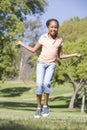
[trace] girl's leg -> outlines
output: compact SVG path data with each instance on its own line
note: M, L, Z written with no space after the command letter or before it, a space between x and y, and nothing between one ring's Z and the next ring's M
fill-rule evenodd
M37 103L37 107L41 107L41 102L43 90L43 81L45 72L44 65L42 62L38 62L37 64L36 71L36 91Z
M35 114L35 118L39 118L41 115L41 104L43 89L43 81L45 72L44 68L44 64L42 62L38 62L37 64L36 73L36 90L37 104L37 109Z
M48 105L49 93L44 93L44 105L47 105L48 107Z
M52 64L48 66L45 72L44 81L44 85L43 83L44 89L44 99L43 112L43 116L45 117L49 115L49 109L48 105L49 95L51 91L51 90L50 86L51 88L52 79L54 72L55 68L55 64Z
M41 105L42 95L36 95L37 101L37 108L41 108Z
M44 104L46 105L47 104L48 106L48 102L50 91L51 93L51 88L52 78L54 73L55 67L57 65L53 64L49 64L45 72L44 81L43 85L44 87Z

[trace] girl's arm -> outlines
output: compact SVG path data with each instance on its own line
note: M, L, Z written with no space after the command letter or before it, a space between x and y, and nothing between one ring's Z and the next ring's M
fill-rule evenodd
M40 49L42 45L38 43L33 47L29 46L24 44L24 43L20 41L16 44L19 45L23 46L25 49L26 49L32 52L33 53L37 51L39 49Z
M64 59L72 57L80 57L81 55L77 53L69 54L63 54L62 51L62 46L60 46L58 52L58 56L60 59Z

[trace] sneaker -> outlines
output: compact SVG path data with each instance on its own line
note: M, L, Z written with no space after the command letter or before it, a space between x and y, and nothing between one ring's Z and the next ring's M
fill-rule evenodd
M37 108L36 112L34 117L36 118L40 118L41 116L41 109L39 109Z
M47 106L48 107L43 107L43 117L47 117L49 114L49 107Z

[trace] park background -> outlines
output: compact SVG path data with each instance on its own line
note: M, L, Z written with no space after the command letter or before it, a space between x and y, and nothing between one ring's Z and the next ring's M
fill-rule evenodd
M47 129L54 130L87 130L87 96L86 98L87 92L87 33L87 0L60 0L22 0L24 1L18 0L4 0L6 1L1 0L0 3L0 130L31 130L36 130L34 129L43 130L49 130ZM53 79L52 88L52 92L50 96L49 102L50 110L50 115L46 118L34 119L34 116L36 108L35 85L35 78L36 80L35 72L36 62L40 51L34 54L21 47L16 46L16 42L19 40L23 41L25 44L29 45L34 46L42 34L47 32L45 22L50 18L54 18L58 19L59 23L60 23L59 34L63 39L64 43L63 48L63 52L68 54L77 52L81 54L81 58L71 58L66 60L62 60L58 59L58 63L56 69Z

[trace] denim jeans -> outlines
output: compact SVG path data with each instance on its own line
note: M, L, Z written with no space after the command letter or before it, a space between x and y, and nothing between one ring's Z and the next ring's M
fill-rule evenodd
M48 93L48 95L51 91L51 87L52 79L56 65L53 63L46 63L39 61L37 62L36 73L36 93L37 95L41 95L43 93Z

